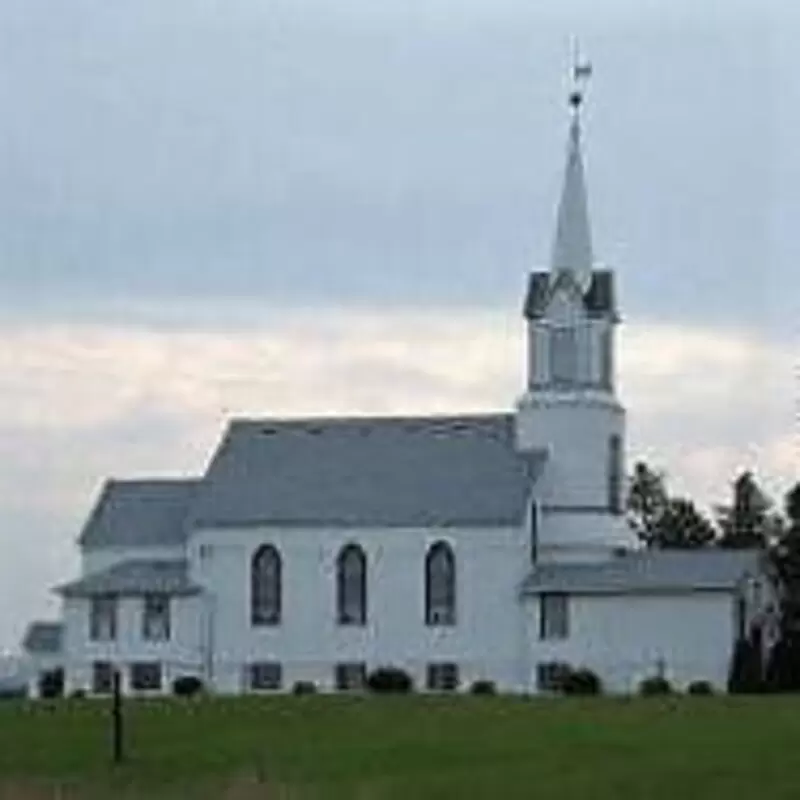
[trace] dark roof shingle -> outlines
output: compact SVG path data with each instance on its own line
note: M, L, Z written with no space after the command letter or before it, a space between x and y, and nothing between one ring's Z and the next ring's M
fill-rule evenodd
M633 552L602 562L587 564L553 563L537 565L523 583L522 593L532 595L553 592L585 594L669 593L674 592L728 590L733 589L744 576L757 574L760 570L760 552L751 550L733 550L709 549L705 550L672 551L668 550Z
M258 524L366 526L392 526L396 527L517 524L522 518L538 459L522 457L514 449L514 418L507 414L473 416L400 418L393 417L327 418L296 420L233 420L210 465L190 515L191 526L207 527Z
M198 480L108 480L105 485L80 535L78 542L80 546L87 548L110 546L119 547L150 546L175 546L183 544L186 539L186 532L183 522L197 488Z
M79 597L109 594L134 596L149 593L176 595L186 595L200 592L200 587L191 581L188 574L188 564L186 560L128 560L116 564L105 570L89 574L79 579L55 588L56 592L67 597Z
M23 638L22 647L28 654L55 655L61 653L63 645L63 624L58 622L51 622L37 621L30 624Z

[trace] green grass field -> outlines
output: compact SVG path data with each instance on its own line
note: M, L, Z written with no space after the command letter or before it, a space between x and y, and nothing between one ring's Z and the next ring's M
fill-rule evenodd
M690 800L694 798L800 798L800 697L552 700L436 696L401 698L318 696L130 702L126 707L128 761L121 767L110 766L109 704L105 701L63 701L56 703L0 703L0 798L249 798L423 798L589 798Z

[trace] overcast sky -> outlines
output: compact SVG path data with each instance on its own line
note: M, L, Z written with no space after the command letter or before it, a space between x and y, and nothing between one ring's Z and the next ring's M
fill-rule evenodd
M618 269L623 317L620 387L629 412L630 458L645 457L668 470L671 486L706 505L724 499L736 470L751 466L777 496L798 473L797 387L800 287L796 261L800 110L794 44L799 29L787 3L608 0L419 0L117 0L0 0L0 647L14 647L29 617L58 613L49 588L77 571L75 539L104 477L201 472L229 414L456 411L509 408L523 386L521 304L527 270L547 265L568 125L565 100L570 35L578 32L595 68L585 120L586 161L596 257Z

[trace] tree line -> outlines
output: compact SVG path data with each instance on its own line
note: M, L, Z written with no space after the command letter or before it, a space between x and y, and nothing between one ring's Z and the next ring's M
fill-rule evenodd
M630 479L626 510L629 525L646 547L656 549L688 549L701 548L758 549L763 553L765 565L774 583L779 604L778 611L779 635L768 653L764 653L758 631L750 631L736 644L729 683L731 691L800 691L800 480L786 492L781 505L776 505L758 483L752 472L744 471L733 481L729 503L715 506L713 520L701 513L689 498L669 496L664 474L643 462L637 462Z
M669 495L664 473L640 461L635 464L630 480L626 507L628 523L641 542L649 548L664 549L689 549L712 546L734 549L762 548L771 549L788 544L787 537L796 536L800 518L800 481L789 491L784 499L783 508L778 507L761 487L751 471L744 471L733 481L730 502L713 507L714 517L710 518L701 512L690 498Z

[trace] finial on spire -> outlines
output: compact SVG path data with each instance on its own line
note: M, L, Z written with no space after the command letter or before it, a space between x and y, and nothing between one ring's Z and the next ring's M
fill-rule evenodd
M572 86L569 96L569 104L576 116L578 114L584 98L585 86L592 74L592 64L588 60L582 59L577 38L573 42L573 48L571 74Z
M556 230L551 259L551 273L556 276L563 272L570 272L582 289L588 288L593 268L593 256L587 198L580 142L580 108L584 98L583 90L585 83L591 75L592 68L589 62L581 58L576 42L574 46L571 74L572 90L569 96L569 103L572 110L567 151L567 158L561 196L557 215Z

